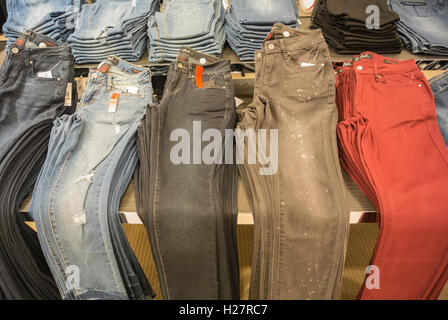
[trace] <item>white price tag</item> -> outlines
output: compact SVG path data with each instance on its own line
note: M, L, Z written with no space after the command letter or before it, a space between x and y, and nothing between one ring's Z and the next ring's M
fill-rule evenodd
M235 96L236 107L237 107L243 103L245 102L243 100L236 97Z
M125 93L126 91L126 93L137 94L139 89L138 87L126 87Z
M52 78L52 72L50 71L46 71L48 72L39 72L37 73L37 77L42 78Z

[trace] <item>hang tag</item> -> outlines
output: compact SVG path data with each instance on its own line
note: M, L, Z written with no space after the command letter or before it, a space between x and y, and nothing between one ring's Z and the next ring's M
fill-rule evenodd
M222 0L222 3L225 10L226 10L229 8L229 4L230 6L229 0Z
M72 106L72 83L70 82L68 83L67 84L65 97L65 101L64 106L68 106L66 107Z
M203 88L203 67L201 66L196 66L196 87L199 88Z
M128 93L133 94L137 94L139 90L139 88L137 87L126 87L125 92Z
M315 66L315 64L311 63L302 62L301 65L301 67L306 67Z
M37 77L42 78L52 78L52 72L50 71L46 71L48 72L39 72L37 73Z
M238 98L239 97L235 97L236 107L237 107L243 103L245 102L243 100Z
M115 113L117 111L117 107L120 94L118 93L113 93L109 102L108 112L111 113Z

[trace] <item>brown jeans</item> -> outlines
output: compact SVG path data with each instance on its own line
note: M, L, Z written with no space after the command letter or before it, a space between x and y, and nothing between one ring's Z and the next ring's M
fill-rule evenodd
M272 136L272 129L278 129L278 169L273 175L260 175L260 163L249 165L247 160L239 166L255 219L255 236L250 295L250 299L333 299L338 298L348 236L349 215L346 205L342 176L338 156L336 135L337 111L335 104L335 77L327 46L320 30L304 32L276 23L261 50L255 53L256 67L256 82L253 104L245 110L240 110L238 128L244 131L266 129L268 137ZM237 143L238 150L247 156L248 144L247 138L244 143Z

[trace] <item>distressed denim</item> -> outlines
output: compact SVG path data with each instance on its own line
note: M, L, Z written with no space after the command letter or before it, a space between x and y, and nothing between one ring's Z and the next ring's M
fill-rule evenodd
M226 26L227 40L230 46L242 61L249 61L254 60L254 52L261 48L263 42L266 36L270 31L273 25L278 22L282 23L289 27L298 28L298 8L295 0L279 0L275 1L265 0L258 1L232 0L229 7L226 10Z
M444 0L423 0L419 1L411 0L388 0L389 7L400 15L400 21L397 23L398 27L398 31L407 47L413 54L420 53L438 55L448 55L448 36L445 34L448 29L448 2Z
M195 130L201 135L209 128L220 134L223 139L218 148L224 146L224 129L234 129L236 117L234 91L229 61L200 53L184 47L180 51L178 58L170 67L161 104L150 106L139 130L139 146L140 165L135 177L137 210L147 229L164 299L203 299L239 299L239 281L238 252L236 238L237 216L237 169L235 164L192 162L197 155L187 154L188 161L175 164L172 160L171 154L178 143L171 135L180 130L190 137L186 143L193 152L193 145L200 145L202 150L209 144L196 136ZM195 120L202 125L200 129L195 129L194 124ZM233 153L233 139L230 139L230 148ZM221 154L218 150L215 154L217 160Z
M255 230L250 292L250 299L338 299L348 237L349 219L342 175L338 157L336 133L337 113L335 102L335 79L329 51L320 30L302 31L276 23L260 51L255 54L256 71L255 88L253 103L247 108L240 110L237 128L243 132L265 130L267 139L257 141L258 149L275 151L272 146L278 145L278 170L262 173L267 162L263 157L253 164L249 162L249 152L257 147L247 139L237 139L237 150L246 160L238 166L254 217ZM272 141L274 133L277 129L278 141Z
M65 113L72 113L77 100L74 76L74 63L70 48L49 38L26 30L15 42L10 44L6 51L6 57L0 71L0 270L0 299L57 299L59 295L39 244L36 233L25 224L24 217L18 210L32 189L45 159L53 121ZM70 85L73 89L70 96Z
M225 43L226 37L224 29L224 14L221 0L198 0L194 1L184 0L172 0L165 1L163 11L156 13L150 17L148 31L149 39L149 62L175 61L181 47L187 45L191 48L208 54L220 56Z
M147 23L149 16L159 8L159 1L153 0L97 0L95 3L83 5L75 30L67 40L76 49L74 53L77 63L95 62L99 62L107 58L108 55L113 54L129 61L139 61L146 49L147 34ZM124 44L126 51L120 50ZM113 40L122 40L117 42Z
M63 299L139 299L150 298L153 293L121 229L118 214L118 205L137 163L136 134L148 104L152 103L152 88L149 70L132 65L112 55L98 66L98 70L90 71L88 83L76 112L72 115L57 119L53 128L47 157L34 191L30 211L36 223L40 242L49 265ZM79 280L76 286L69 282L74 269L79 271ZM115 108L111 110L110 101L114 95L119 95Z
M438 124L445 142L448 148L448 72L444 72L444 73L430 80L430 85L434 95L435 103L437 112L437 116Z

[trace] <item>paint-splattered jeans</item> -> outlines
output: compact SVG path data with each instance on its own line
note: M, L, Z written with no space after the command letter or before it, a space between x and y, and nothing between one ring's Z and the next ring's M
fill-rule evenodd
M340 286L349 226L342 177L338 157L336 134L337 114L335 103L335 77L327 46L320 30L304 32L276 23L261 50L256 52L256 84L253 104L239 113L240 119L237 127L243 130L254 129L278 129L278 171L273 175L260 175L260 164L249 165L247 161L239 167L254 215L255 225L255 235L250 294L250 299L333 299L338 297ZM238 145L240 152L248 150L246 143Z

